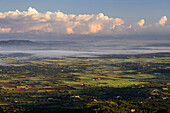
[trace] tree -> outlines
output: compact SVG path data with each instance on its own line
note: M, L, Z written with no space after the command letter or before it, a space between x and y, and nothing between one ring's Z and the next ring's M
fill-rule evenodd
M0 105L0 113L4 113L2 108L1 107Z
M170 113L165 109L161 109L156 112L157 113Z

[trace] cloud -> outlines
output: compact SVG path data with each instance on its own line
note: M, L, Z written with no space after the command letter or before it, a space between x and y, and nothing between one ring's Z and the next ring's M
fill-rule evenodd
M164 26L167 21L167 17L165 16L163 16L158 23L159 24L163 26Z
M73 34L74 33L73 29L68 27L66 30L67 32L67 34Z
M143 19L141 19L137 24L141 27L143 27L144 23L145 25L145 20Z
M4 12L5 13L0 12L0 33L40 33L44 32L59 34L123 34L132 33L132 31L140 31L144 29L145 29L149 30L154 28L155 30L155 25L145 25L144 27L145 21L144 19L143 19L136 23L136 22L127 25L123 19L121 18L112 18L107 16L102 13L96 14L98 15L92 14L82 14L78 15L72 14L66 14L60 11L52 12L48 11L44 13L42 13L38 12L35 8L30 7L27 11L17 11L19 10ZM168 27L163 25L167 22L167 17L165 16L160 19L160 20L157 24L161 25L164 27Z
M11 30L11 28L0 28L0 33L9 33Z
M76 17L76 21L88 21L94 17L96 15L79 15Z
M98 33L99 31L106 32L113 32L113 28L114 30L116 26L123 26L124 22L122 19L118 18L109 18L109 17L104 15L103 13L98 13L100 14L96 15L92 22L91 22L88 24L89 28L89 33Z
M89 32L92 33L96 33L102 30L102 24L100 23L93 23L89 24Z
M9 31L12 33L22 33L35 31L48 32L55 32L61 34L82 34L99 33L99 31L102 31L102 33L109 32L113 32L113 30L111 30L115 28L115 26L120 26L124 24L124 21L120 18L110 18L102 13L97 14L99 15L89 14L80 15L68 14L63 14L65 13L59 11L55 12L51 12L47 11L46 13L42 13L38 12L35 8L30 7L28 10L29 11L25 11L21 12L17 10L15 11L10 11L2 13L0 13L0 25L4 24L3 25L2 27L6 28L8 27L11 29L9 30L1 30L1 32Z
M131 29L132 27L131 23L126 29Z
M38 14L38 11L35 9L31 7L29 7L28 12L27 11L28 15Z

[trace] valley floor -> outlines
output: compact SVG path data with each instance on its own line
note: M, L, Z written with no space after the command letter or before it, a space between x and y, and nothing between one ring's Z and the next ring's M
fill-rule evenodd
M104 113L113 112L117 113L122 112L122 113L135 112L139 113L170 112L169 92L170 80L170 53L157 53L153 54L127 55L108 55L97 57L79 57L57 58L42 58L32 57L26 54L12 55L0 55L0 113L10 113L14 112L23 113L27 112L44 113L67 113L76 112L91 113L95 112Z

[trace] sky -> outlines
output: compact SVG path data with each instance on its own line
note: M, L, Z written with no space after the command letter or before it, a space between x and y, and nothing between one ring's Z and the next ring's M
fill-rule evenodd
M170 0L0 0L0 34L7 34L5 35L18 33L23 34L25 33L30 34L37 34L41 36L45 33L52 33L56 35L66 34L71 35L69 34L87 35L91 34L100 35L114 35L145 34L150 34L154 33L163 34L169 34L170 28L170 20L169 22L170 14Z

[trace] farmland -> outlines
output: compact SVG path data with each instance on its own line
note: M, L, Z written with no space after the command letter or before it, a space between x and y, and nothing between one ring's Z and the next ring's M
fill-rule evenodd
M28 55L20 56L14 55L16 56L1 55L0 64L0 112L43 112L47 113L48 112L52 113L57 111L60 112L120 112L132 112L135 108L135 112L158 112L162 110L168 113L169 102L170 68L170 53L158 53L156 54L126 55L110 55L95 57L79 57L57 58L42 58L32 57Z

